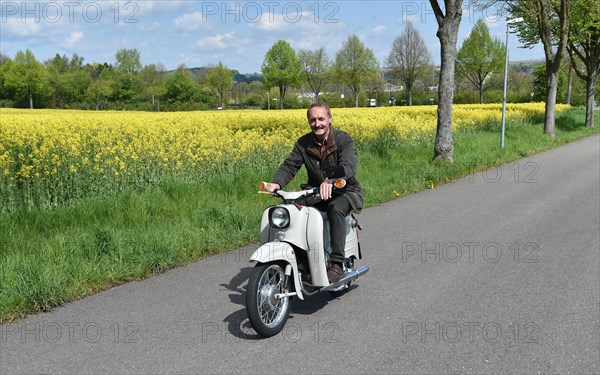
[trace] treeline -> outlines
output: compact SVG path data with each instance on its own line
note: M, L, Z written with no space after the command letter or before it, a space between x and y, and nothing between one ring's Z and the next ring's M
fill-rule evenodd
M208 109L217 105L218 97L212 87L206 84L206 77L210 69L206 68L189 69L182 65L176 71L166 71L162 65L151 64L142 66L139 52L134 49L123 49L116 52L116 60L115 64L105 63L84 64L84 58L75 54L71 57L56 55L53 59L40 63L30 50L18 51L13 60L5 56L0 56L0 106L24 108L100 109L123 109L157 111ZM260 78L254 75L243 75L236 71L230 71L231 76L237 78L238 89L245 94L246 105L260 105L262 85Z
M137 49L122 49L116 52L114 63L84 63L84 58L75 54L70 57L58 54L52 59L40 63L30 50L18 51L13 59L0 54L0 107L78 109L120 109L154 111L196 110L219 108L300 108L319 98L337 107L352 106L411 105L436 104L439 75L427 46L412 24L407 23L401 35L396 38L385 61L378 61L371 50L355 35L349 37L334 57L328 56L324 48L295 51L286 41L279 41L266 53L261 73L241 74L220 62L213 66L191 69L182 64L174 71L168 71L160 64L142 65L140 53ZM479 21L458 51L454 103L481 103L502 101L504 46L502 42L491 38L484 22ZM544 64L533 67L526 64L511 66L508 73L509 79L508 102L544 101L546 93L546 75ZM567 60L559 74L558 102L580 105L585 101L585 86L579 78L574 78Z

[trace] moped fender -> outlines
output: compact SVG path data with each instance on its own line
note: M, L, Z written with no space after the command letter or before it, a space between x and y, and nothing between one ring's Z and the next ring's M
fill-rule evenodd
M291 245L285 242L273 241L264 244L254 251L249 260L251 262L268 263L281 260L290 264L292 268L292 273L291 277L294 281L294 285L298 298L303 299L302 289L299 280L298 266L297 265L295 251Z

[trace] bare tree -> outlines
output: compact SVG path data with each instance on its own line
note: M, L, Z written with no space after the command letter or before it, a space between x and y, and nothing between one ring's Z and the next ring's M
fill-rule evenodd
M430 0L438 25L437 37L439 38L441 46L441 64L439 85L438 92L438 114L436 136L434 148L434 156L433 161L443 161L453 162L452 116L452 110L454 95L454 80L455 62L457 50L457 40L458 32L462 16L462 6L463 0L444 0L444 11L440 6L437 0Z
M432 65L432 57L423 39L418 31L414 27L410 21L408 21L401 35L394 40L390 53L386 61L390 69L393 76L401 80L407 89L408 99L408 105L412 105L412 89L414 84L418 77Z

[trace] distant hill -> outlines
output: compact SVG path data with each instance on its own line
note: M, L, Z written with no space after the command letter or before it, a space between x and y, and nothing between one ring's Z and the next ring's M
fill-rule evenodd
M510 61L509 64L514 68L524 73L532 73L536 66L544 63L544 59L537 59L533 60L526 60ZM241 73L234 69L230 69L234 75L234 82L243 82L250 83L254 81L264 82L264 78L261 73ZM196 76L204 76L207 72L209 68L207 67L196 67L187 69ZM384 68L384 80L388 80L391 79L390 72ZM437 66L435 70L439 70L439 66ZM171 73L171 71L166 73Z
M261 73L240 73L239 71L232 69L232 74L233 72L235 82L243 82L250 83L254 81L259 81L263 83L264 79ZM195 67L193 68L188 68L189 71L196 76L204 76L210 68L206 67Z
M536 66L537 66L546 62L542 59L538 59L534 60L526 60L512 61L508 63L514 68L523 73L532 73Z

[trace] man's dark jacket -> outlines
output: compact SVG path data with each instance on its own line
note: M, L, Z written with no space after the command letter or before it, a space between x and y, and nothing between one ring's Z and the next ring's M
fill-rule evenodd
M357 163L353 138L346 133L331 126L326 143L325 155L322 157L320 149L312 132L306 134L298 139L291 153L279 168L272 182L278 183L282 188L290 182L304 163L308 173L308 185L318 188L326 178L344 178L348 184L342 189L334 189L333 196L342 195L348 199L355 212L359 212L363 207L363 198L360 186L355 177L357 169Z

